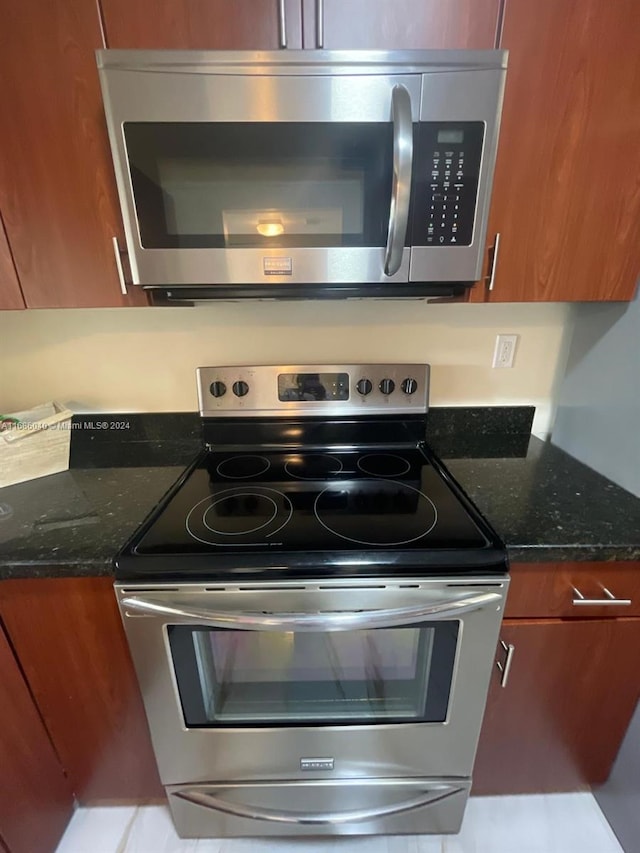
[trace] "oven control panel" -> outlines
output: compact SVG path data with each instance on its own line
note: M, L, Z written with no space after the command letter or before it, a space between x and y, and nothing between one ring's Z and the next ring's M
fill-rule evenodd
M200 367L197 371L198 392L200 413L204 417L315 416L319 417L338 416L422 414L428 410L429 364L392 364L344 365L312 364L312 365Z

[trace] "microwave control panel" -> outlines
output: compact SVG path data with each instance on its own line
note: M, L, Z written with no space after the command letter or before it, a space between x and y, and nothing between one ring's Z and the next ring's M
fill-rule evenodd
M416 129L414 164L412 246L468 246L472 244L484 132L484 122L421 122Z

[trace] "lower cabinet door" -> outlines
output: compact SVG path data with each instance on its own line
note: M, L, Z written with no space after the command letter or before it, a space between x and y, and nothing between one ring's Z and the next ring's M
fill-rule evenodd
M24 300L8 243L1 215L0 213L0 310L9 309L21 309L25 307Z
M508 794L575 790L606 781L640 694L640 618L578 621L546 620L504 620L496 658L498 665L491 686L474 769L472 794ZM514 646L506 683L502 686L509 644Z
M5 634L0 627L0 850L7 850L11 853L52 853L70 820L74 807L74 801L70 785L63 771Z
M140 693L121 623L110 577L9 579L0 583L0 616L52 739L69 777L73 790L81 806L93 803L136 803L164 799L164 792L159 779Z

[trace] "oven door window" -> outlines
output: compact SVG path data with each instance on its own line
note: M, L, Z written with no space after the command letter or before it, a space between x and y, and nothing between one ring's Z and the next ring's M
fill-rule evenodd
M405 627L335 632L261 632L175 625L167 630L184 718L187 727L320 725L407 722L442 722L446 719L453 676L459 621L420 623Z
M391 123L155 123L125 122L123 126L141 245L147 249L346 247L380 247L386 245L392 185L393 155L393 132Z

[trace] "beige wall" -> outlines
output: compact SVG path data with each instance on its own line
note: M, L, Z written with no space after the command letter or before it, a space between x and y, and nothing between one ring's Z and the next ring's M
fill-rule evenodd
M38 310L0 313L0 410L5 412L24 408L45 400L73 401L79 411L180 411L197 409L194 368L206 364L378 361L425 361L433 364L431 401L433 405L532 404L538 407L534 431L541 435L549 430L557 374L563 370L571 308L561 304L448 305L413 302L356 301L352 302L250 303L217 303L195 308L159 308L83 310ZM514 368L508 371L490 368L497 332L521 335Z

